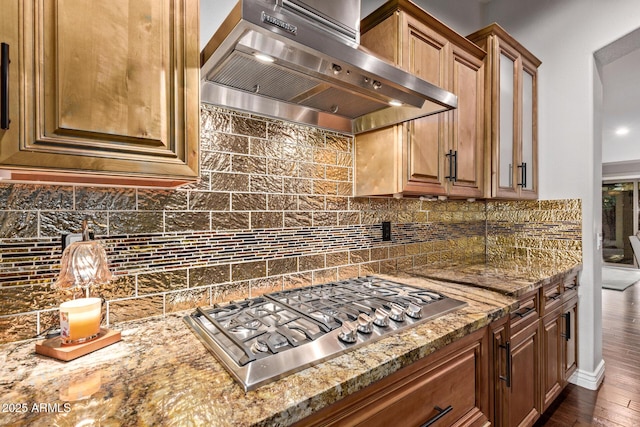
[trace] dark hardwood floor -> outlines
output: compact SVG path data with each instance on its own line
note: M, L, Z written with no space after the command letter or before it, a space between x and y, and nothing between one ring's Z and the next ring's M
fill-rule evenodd
M597 391L588 390L569 384L559 397L538 422L535 426L622 426L627 427L640 426L640 284L636 284L623 291L603 290L602 308L603 314L602 324L603 334L603 356L605 363L605 375L603 383Z

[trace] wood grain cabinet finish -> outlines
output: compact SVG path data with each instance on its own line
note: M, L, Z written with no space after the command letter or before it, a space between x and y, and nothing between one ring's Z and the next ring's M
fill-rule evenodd
M488 420L487 335L487 328L483 328L431 355L315 413L299 422L296 426L364 426L368 427L402 425L407 427L424 425L432 420L432 426L485 426Z
M540 289L531 292L521 297L519 308L507 318L490 324L490 358L493 362L490 364L492 420L492 424L498 426L531 426L560 394L577 368L577 347L578 343L577 330L578 290L577 271L568 276L558 279Z
M511 199L536 199L538 191L537 102L537 70L541 63L539 60L496 23L466 37L486 51L485 114L487 138L490 143L490 156L486 157L490 165L486 169L487 197Z
M10 78L11 125L9 130L0 130L0 166L8 179L110 184L172 186L195 180L198 175L199 115L199 48L198 43L199 3L187 0L156 0L92 2L78 0L32 1L6 0L3 4L1 41L10 40L11 61Z
M376 54L423 79L450 91L458 96L458 109L449 112L428 116L391 127L358 135L356 139L355 191L357 196L398 194L409 195L447 195L459 197L484 197L484 58L486 53L409 1L403 0L391 0L363 20L361 27L361 44Z

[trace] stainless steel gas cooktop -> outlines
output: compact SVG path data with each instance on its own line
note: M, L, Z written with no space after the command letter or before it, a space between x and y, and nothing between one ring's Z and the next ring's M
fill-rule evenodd
M195 312L184 319L206 346L222 363L247 391L324 361L393 333L427 321L463 307L466 303L429 290L375 277L365 277L283 291L211 308L197 308Z

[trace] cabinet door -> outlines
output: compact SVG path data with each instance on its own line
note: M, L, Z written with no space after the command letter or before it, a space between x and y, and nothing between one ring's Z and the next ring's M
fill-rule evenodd
M529 199L533 199L537 198L537 113L536 79L537 73L535 66L528 64L523 58L522 83L522 100L521 145L520 162L518 166L518 182L520 198Z
M113 175L126 177L194 180L198 173L199 108L199 75L197 34L192 30L198 26L198 3L182 0L160 2L155 0L98 2L76 0L42 1L22 2L21 25L24 36L23 61L16 60L14 70L24 78L25 95L22 99L24 131L17 143L4 148L0 156L0 164L7 168L69 173L77 177L85 172L107 178Z
M491 349L492 373L491 377L492 385L492 405L490 405L494 409L490 419L491 425L502 426L507 426L509 418L508 403L511 380L510 358L510 344L509 339L508 318L497 322L491 326L491 336L492 342Z
M509 391L507 408L509 412L508 421L508 426L531 426L540 415L539 398L540 394L539 379L539 337L538 320L511 337L511 386Z
M558 309L543 317L541 323L541 369L542 373L541 377L542 381L542 412L546 409L561 392L563 385L563 375L562 366L563 348L562 335L564 318L560 309Z
M7 55L2 61L9 61L7 72L7 81L0 86L0 95L7 104L1 106L3 111L1 113L3 121L8 121L7 126L0 127L0 154L8 147L17 145L20 134L21 113L19 100L23 95L20 75L18 71L21 65L21 54L23 46L19 29L20 16L23 11L23 2L16 0L8 0L2 2L2 13L0 13L0 43L4 44L2 56Z
M444 122L446 114L436 114L411 121L408 128L405 157L406 170L404 174L405 184L405 192L409 193L446 195L446 176L448 172L445 168L445 142L447 137ZM448 87L448 63L450 44L447 40L435 32L430 30L409 16L402 14L406 20L403 45L402 66L416 76L441 87Z
M458 108L449 113L452 120L452 127L451 148L455 154L454 169L455 180L449 182L449 194L453 196L476 197L483 197L484 193L484 81L484 61L477 58L454 46L452 48L453 79L451 88L453 93L458 96ZM447 175L452 175L450 170Z
M563 332L562 335L564 347L563 358L563 380L565 383L577 368L577 358L578 338L577 334L578 304L578 298L575 297L565 304L565 308L563 316L562 328Z
M497 156L494 173L497 174L497 188L496 197L516 197L518 192L518 171L519 113L518 100L519 96L518 85L518 71L520 64L518 53L499 43L495 38L498 65L497 88L497 99L492 100L495 104L493 108L497 108L497 134L493 138L493 143L498 146L493 149Z

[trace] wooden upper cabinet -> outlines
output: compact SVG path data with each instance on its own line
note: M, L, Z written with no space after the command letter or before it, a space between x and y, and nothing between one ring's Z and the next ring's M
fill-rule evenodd
M10 0L9 15L3 11L2 39L11 39L11 130L0 130L0 165L6 178L18 181L42 181L132 185L173 186L192 181L198 177L199 115L199 52L198 39L199 17L198 2L186 0L155 0L96 2L72 0L22 2ZM5 36L5 27L13 33Z
M486 177L487 186L486 193L492 197L512 199L536 199L538 194L537 104L537 70L541 62L532 54L497 24L493 24L466 37L487 51L486 64L486 123L490 145L491 167L486 170L491 172Z
M356 154L355 187L357 196L394 194L413 195L444 195L479 198L484 196L484 62L485 52L408 0L391 0L363 20L361 27L361 44L377 55L394 63L405 70L458 96L458 108L452 111L428 116L394 126L395 130L383 129L356 136ZM393 167L381 166L381 162L395 163ZM381 167L373 170L372 163Z

